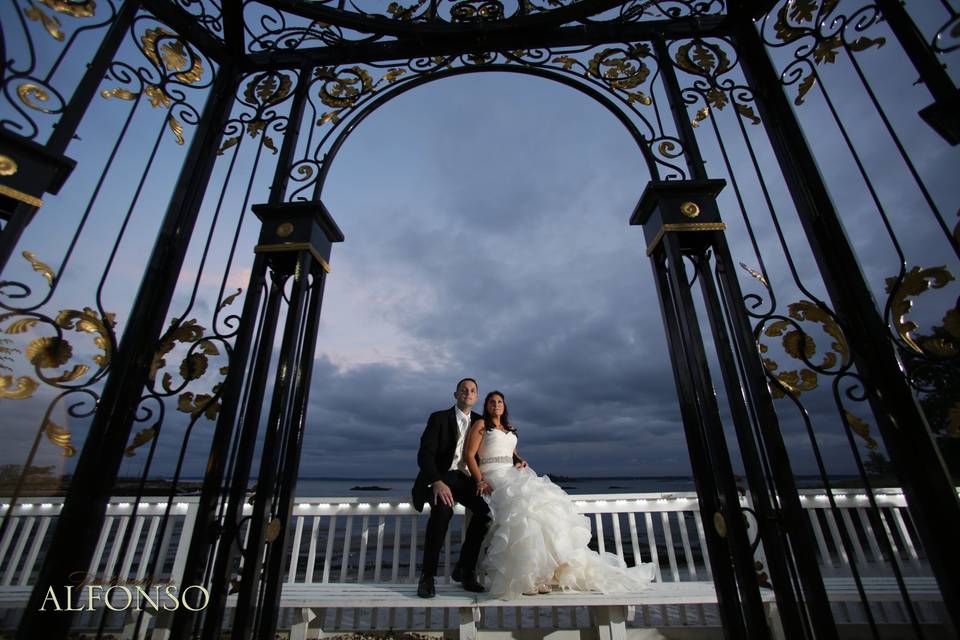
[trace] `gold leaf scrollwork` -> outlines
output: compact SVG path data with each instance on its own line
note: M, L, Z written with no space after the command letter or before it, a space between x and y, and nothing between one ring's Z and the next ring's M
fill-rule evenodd
M896 331L906 345L920 355L928 354L913 338L912 333L918 328L915 322L906 319L907 314L911 311L914 302L908 298L917 296L931 289L941 289L955 279L945 266L926 268L914 266L903 278L899 285L897 277L886 278L886 293L891 294L890 304L893 324ZM944 320L946 328L960 324L960 319L949 312ZM930 342L933 346L933 352L942 351L935 343ZM958 330L955 334L960 339L960 330Z
M390 2L387 8L387 11L394 19L404 21L411 20L416 11L425 4L426 0L419 0L414 4L406 7L398 2Z
M742 116L750 120L752 124L757 125L761 123L761 121L751 106L738 102L734 102L734 109Z
M153 440L156 436L156 427L149 427L138 432L134 438L133 443L125 449L125 456L132 457L135 455L136 449Z
M699 127L700 123L707 119L709 116L709 106L705 106L698 110L694 118L691 122L691 125L695 128Z
M144 93L145 93L151 106L155 108L161 107L171 107L172 101L168 95L159 87L155 85L148 85L145 89Z
M63 449L63 457L73 457L76 453L76 449L71 443L72 434L68 429L60 426L48 419L44 425L43 432L47 438L55 445Z
M153 383L159 370L166 366L165 355L173 350L177 342L186 343L193 342L202 338L205 330L203 326L197 324L196 320L191 319L181 323L177 318L171 322L171 326L161 342L152 360L148 376L148 380ZM168 391L173 390L165 381L170 379L165 377L164 388Z
M38 382L27 376L16 377L12 375L0 375L0 399L6 399L17 400L30 398L34 393L38 387Z
M292 81L290 77L282 74L264 73L251 79L245 90L245 98L249 104L258 104L263 107L280 103L291 93Z
M95 0L85 0L81 2L76 0L40 0L40 2L56 12L72 16L78 18L94 17L96 5Z
M20 100L29 108L45 113L51 113L51 110L45 108L39 105L34 99L44 102L48 102L50 98L48 93L41 87L33 83L21 83L17 88L17 94Z
M53 368L61 366L70 360L74 349L67 340L57 337L42 337L34 340L29 344L26 350L26 355L29 362L38 368Z
M866 444L867 449L872 450L876 449L878 445L876 441L870 436L870 428L868 424L853 414L848 410L844 410L844 417L845 421L852 431L858 436L863 439Z
M167 121L168 126L175 136L178 145L183 145L185 141L183 133L184 131L182 126L178 120L171 115L169 115Z
M740 261L739 266L745 270L753 277L761 283L765 288L770 288L767 280L762 273L758 271L751 268L744 263Z
M632 46L628 51L612 48L604 49L593 56L588 64L585 76L601 79L612 89L627 90L635 89L643 84L650 75L650 68L640 59L650 55L650 48L646 45ZM634 101L645 103L650 99L640 91Z
M719 46L699 40L695 40L679 47L674 58L677 66L690 73L708 77L715 77L723 74L731 69L731 63L725 52Z
M804 300L788 305L789 316L799 322L816 322L833 339L830 348L816 366L821 369L832 369L839 365L846 366L850 361L850 353L848 344L842 331L835 319L826 311L810 301ZM782 348L791 358L808 362L816 353L817 348L815 340L805 332L792 326L788 320L778 320L767 326L763 333L769 337L782 337ZM772 397L776 399L783 398L786 394L797 397L804 392L816 389L819 383L817 373L805 366L800 369L780 372L775 377L778 384L771 381L769 385ZM772 373L779 369L779 364L770 358L763 358L764 366ZM761 342L758 346L760 353L767 353L768 347Z
M86 306L82 311L72 310L65 310L60 312L55 319L56 324L63 329L95 334L94 343L103 353L95 355L92 359L100 368L106 367L112 359L112 350L111 331L115 324L115 314L106 312L105 317L101 317L99 313Z
M101 91L101 96L106 99L115 98L131 101L135 99L138 95L138 94L126 89L118 87L115 88ZM157 89L152 86L148 88Z
M146 57L158 68L175 79L186 84L195 84L202 78L204 70L201 60L184 42L178 35L160 27L152 29L147 29L141 39L141 49ZM172 39L158 48L158 43L161 38Z
M26 332L40 321L36 318L23 318L25 319L18 320L10 324L4 331L8 334L18 334Z
M35 5L32 4L25 12L25 16L30 20L40 22L49 35L58 41L63 41L65 36L62 30L60 21L55 16L51 16L47 14Z
M226 139L221 146L216 152L216 155L222 155L227 150L239 144L241 140L241 136L237 135Z
M45 263L37 259L35 255L29 251L23 251L22 256L29 261L34 271L41 273L51 287L52 287L55 279L55 275L52 269Z
M237 288L236 292L224 298L218 307L217 311L222 311L226 307L232 304L240 294L243 290L241 288Z
M816 76L814 73L810 73L800 82L798 94L794 101L795 105L799 106L803 104L805 100L805 96L814 85L816 81Z
M267 542L270 543L274 542L278 537L282 529L281 521L277 518L271 519L266 528L266 533L265 537Z
M203 415L210 420L214 420L221 406L219 401L212 401L213 396L206 394L198 394L195 396L190 392L185 392L179 396L177 409L182 412L190 414L193 419Z

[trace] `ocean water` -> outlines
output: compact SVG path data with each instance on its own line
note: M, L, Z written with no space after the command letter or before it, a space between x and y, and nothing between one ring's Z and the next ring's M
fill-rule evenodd
M404 500L409 499L414 479L386 478L320 478L302 477L298 479L295 495L302 498L321 497L356 497L369 496L394 498ZM553 480L570 495L661 492L666 493L691 492L695 490L693 478L688 476L654 476L649 477L562 478ZM798 476L796 480L799 489L822 487L817 476ZM835 481L847 478L836 476Z
M370 496L409 499L414 479L382 478L303 478L298 479L296 490L296 497L353 497ZM644 478L588 478L562 479L555 482L570 494L582 495L588 494L667 492L694 491L693 479L688 477L646 477Z

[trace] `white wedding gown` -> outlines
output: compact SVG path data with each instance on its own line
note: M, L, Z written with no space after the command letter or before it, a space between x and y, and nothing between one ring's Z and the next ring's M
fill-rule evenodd
M546 476L537 476L531 468L517 469L513 466L512 456L517 443L516 434L495 430L485 431L479 452L481 472L494 491L487 498L491 511L492 522L484 543L485 550L479 573L484 574L485 585L495 597L511 599L542 584L565 590L615 592L644 589L654 578L655 570L652 562L628 568L618 556L608 553L600 554L588 548L591 532L589 519L578 512L570 497Z

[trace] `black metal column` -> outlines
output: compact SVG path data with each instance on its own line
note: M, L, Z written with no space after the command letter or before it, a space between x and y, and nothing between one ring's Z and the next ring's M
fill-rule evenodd
M300 367L295 351L301 335L304 306L306 302L311 256L307 251L299 251L297 258L284 329L257 479L257 488L249 530L245 543L242 576L235 612L231 637L235 640L245 640L273 635L258 635L258 626L263 623L260 593L269 577L260 574L264 567L264 556L270 553L273 543L282 546L284 538L279 535L287 528L288 522L273 516L275 484L283 455L282 444L290 427L292 389L294 382L294 371Z
M326 273L312 261L312 279L306 311L307 317L299 359L293 372L293 402L288 418L290 429L280 468L282 474L278 498L273 517L282 523L289 523L291 520L306 418L306 411L312 373ZM288 527L284 525L279 536L268 548L266 562L266 581L256 638L273 638L279 613Z
M746 633L745 638L768 638L769 632L754 568L753 551L747 534L731 463L698 320L685 270L680 242L674 233L666 233L662 240L673 294L678 306L678 318L694 386L699 412L699 427L706 447L708 466L693 469L694 475L712 474L717 491L719 509L706 522L714 522L714 528L708 528L709 535L720 535L725 541L728 562L732 562ZM729 586L717 584L718 591Z
M192 532L183 577L183 585L201 584L205 573L211 569L213 548L220 539L229 547L229 539L238 524L236 520L226 520L234 526L224 527L217 520L224 476L228 460L229 446L234 434L237 415L260 306L267 263L264 254L258 254L254 260L237 336L231 358L228 379L224 381L223 401L212 441L198 507L197 523ZM276 168L271 194L271 202L281 203L289 178L290 163L297 143L309 83L309 70L301 70ZM195 620L197 614L184 606L176 611L172 631L173 637L185 637ZM235 516L241 512L249 473L249 460L241 464L243 477L236 480L241 485L234 498L240 508L230 511ZM228 576L220 576L218 595L224 597ZM272 311L275 324L277 302L274 298ZM222 609L208 606L209 612L221 612ZM222 605L222 599L218 597L216 603ZM253 395L262 395L262 389Z
M757 106L828 292L851 348L857 369L864 381L875 419L906 496L907 502L955 628L960 628L960 552L955 539L960 527L960 502L924 415L918 406L904 374L903 364L874 300L801 128L784 93L777 74L755 26L738 1L731 9L735 39L745 75L754 93Z
M814 534L800 501L790 462L762 370L762 365L751 334L739 284L731 273L733 264L723 233L715 232L712 244L726 295L722 298L733 324L728 330L709 259L700 262L699 277L740 449L757 516L757 522L776 596L785 636L790 639L804 637L805 622L809 622L816 638L825 639L838 637L815 551ZM779 510L768 490L757 444L752 431L748 406L760 417L759 421L779 500ZM791 567L796 569L804 594L795 592ZM740 379L732 353L743 368L744 380ZM803 597L810 615L805 616L797 597ZM737 337L731 341L730 330Z
M111 364L111 370L86 439L49 547L16 636L18 640L66 637L73 616L72 612L39 611L50 586L63 602L73 574L88 571L103 522L107 505L129 438L134 416L148 378L150 364L157 347L156 342L160 334L212 170L222 127L232 105L237 79L232 67L221 67L214 83L159 233L121 341Z
M711 261L706 253L702 254L697 263L703 296L710 323L744 467L757 515L757 523L777 598L778 608L786 637L804 637L804 615L793 587L791 553L783 534L792 533L794 547L806 550L800 553L799 563L812 569L814 575L810 578L812 618L821 638L835 638L836 633L816 559L812 554L814 542L813 534L805 517L798 523L793 515L803 515L788 458L782 446L766 452L779 472L778 491L785 496L779 504L789 506L791 518L779 512L770 495L746 403L752 400L754 409L764 416L763 425L779 439L779 428L762 372L757 377L754 365L761 366L750 333L749 321L736 278L726 278L731 258L724 233L715 231L709 244L714 248L726 290L733 293L724 298L725 308L733 320L738 340L732 344L726 329L721 305L710 269ZM658 38L654 43L673 120L683 143L684 156L691 179L707 180L707 172L665 40ZM743 363L752 375L741 381L733 357ZM756 407L757 403L766 403L762 408Z
M722 512L718 498L719 492L713 476L709 471L711 464L701 428L701 413L694 381L693 366L679 318L685 311L674 295L671 276L664 252L660 250L651 256L657 292L664 324L679 401L682 420L702 520L704 524L708 557L718 597L718 606L724 637L730 640L738 640L746 637L746 629L737 592L736 580L725 540L714 528L714 515Z

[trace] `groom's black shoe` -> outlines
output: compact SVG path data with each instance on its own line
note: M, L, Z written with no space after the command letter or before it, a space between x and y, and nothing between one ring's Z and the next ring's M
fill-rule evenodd
M417 595L422 598L433 598L436 594L433 576L426 575L422 575L419 581L417 591Z
M454 568L451 575L452 580L460 583L465 590L473 592L485 592L485 589L477 580L473 571L463 571L458 563Z

